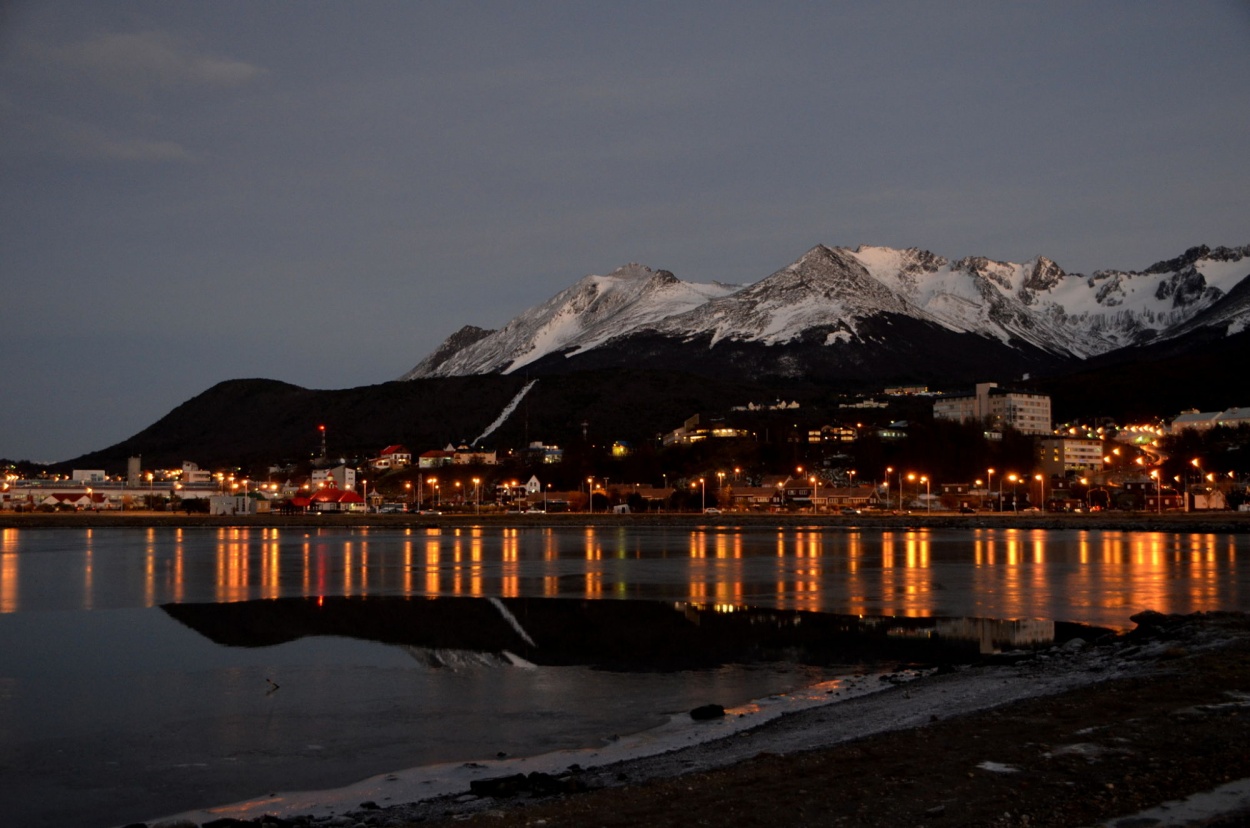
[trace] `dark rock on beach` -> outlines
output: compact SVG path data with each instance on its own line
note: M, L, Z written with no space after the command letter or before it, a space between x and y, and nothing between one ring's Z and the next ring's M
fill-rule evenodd
M698 721L708 721L725 717L725 709L722 705L716 704L706 704L691 710L689 714L692 719Z

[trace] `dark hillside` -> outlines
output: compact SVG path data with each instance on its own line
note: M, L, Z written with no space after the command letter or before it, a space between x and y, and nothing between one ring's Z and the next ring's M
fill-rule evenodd
M1218 330L1205 329L1185 337L1118 352L1087 364L1083 370L1046 378L1033 383L1034 387L1051 395L1054 420L1060 422L1079 417L1107 416L1122 420L1172 416L1186 409L1221 410L1229 407L1250 405L1250 330L1226 337Z
M187 459L206 467L308 459L320 445L318 426L326 425L328 452L333 457L368 456L389 444L401 442L419 448L473 440L496 416L524 384L522 378L487 376L397 382L340 390L312 390L272 380L254 379L224 381L182 404L145 430L111 447L62 464L66 466L104 468L114 474L124 469L127 456L142 455L146 467L176 465Z

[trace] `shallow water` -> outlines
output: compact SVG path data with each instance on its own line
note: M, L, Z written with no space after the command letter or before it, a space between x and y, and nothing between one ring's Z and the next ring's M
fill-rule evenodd
M231 642L176 620L168 606L274 605L274 599L397 597L630 600L729 609L746 606L852 615L1066 620L1122 628L1135 611L1245 610L1250 600L1249 546L1244 536L1002 530L889 532L685 530L654 528L597 530L509 529L428 531L228 529L0 530L0 809L19 825L112 825L283 789L330 787L395 768L577 747L650 726L708 700L729 705L798 687L830 675L828 667L781 664L729 664L648 672L593 669L594 658L529 668L506 666L497 649L474 649L457 639L386 643L320 628L285 638L262 624L262 638ZM611 633L647 653L645 625ZM582 649L603 651L611 639L593 639Z

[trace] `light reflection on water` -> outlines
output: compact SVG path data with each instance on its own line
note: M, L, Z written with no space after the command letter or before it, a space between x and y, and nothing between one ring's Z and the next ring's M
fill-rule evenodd
M1248 539L1235 535L1001 529L868 531L663 529L647 528L320 530L230 527L218 529L3 530L0 534L0 614L31 610L153 606L188 601L222 603L283 597L399 595L658 599L852 614L1057 619L1125 627L1131 614L1146 608L1168 613L1246 608Z
M1146 608L1167 612L1247 609L1250 590L1250 538L1232 535L1018 530L1013 529L861 531L628 528L461 528L424 530L237 528L0 530L0 767L0 812L23 825L116 824L249 796L273 786L325 787L409 765L590 744L602 735L659 722L662 714L714 700L730 705L834 678L815 668L749 666L668 673L612 674L577 666L531 669L432 669L409 649L324 633L270 646L225 646L182 626L157 606L208 607L202 615L254 608L269 612L272 599L306 599L327 614L338 597L381 597L613 599L586 606L622 610L625 599L705 605L724 622L739 616L714 610L748 606L852 615L949 619L932 626L937 633L995 642L1030 633L1030 622L1001 625L959 619L1052 619L1126 628L1129 615ZM630 636L630 622L607 625Z

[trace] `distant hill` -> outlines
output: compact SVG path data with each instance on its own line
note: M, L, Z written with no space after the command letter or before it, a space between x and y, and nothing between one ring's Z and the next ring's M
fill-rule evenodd
M273 380L253 379L225 381L194 397L131 438L60 465L123 470L127 456L142 455L145 467L175 465L189 459L205 467L308 459L319 447L319 426L325 424L330 456L371 457L388 444L403 443L415 451L472 441L491 424L526 383L526 378L489 375L398 382L340 390L311 390ZM483 444L522 448L530 439L562 444L581 436L583 422L594 439L643 442L678 426L691 414L771 398L763 386L656 371L610 371L580 373L537 383L508 420Z

